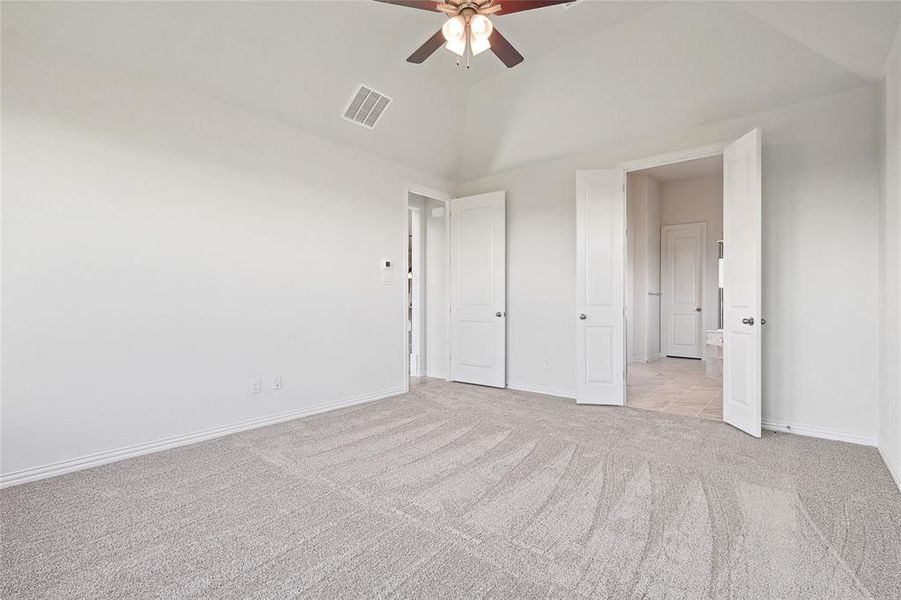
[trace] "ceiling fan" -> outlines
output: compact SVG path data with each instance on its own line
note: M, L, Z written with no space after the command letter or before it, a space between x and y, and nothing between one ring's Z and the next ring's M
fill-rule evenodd
M493 15L498 16L556 5L571 3L574 0L375 0L384 3L424 10L442 12L449 17L444 26L407 58L407 62L419 64L423 62L443 45L458 56L457 64L460 64L460 58L464 58L468 69L471 57L490 49L509 69L524 61L523 56L495 29L489 17Z

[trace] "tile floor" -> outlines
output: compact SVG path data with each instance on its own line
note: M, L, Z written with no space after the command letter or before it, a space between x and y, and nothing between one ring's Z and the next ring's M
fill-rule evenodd
M700 360L682 359L665 357L646 363L634 363L629 365L627 395L627 406L654 411L715 420L722 420L722 380L705 377L704 363Z

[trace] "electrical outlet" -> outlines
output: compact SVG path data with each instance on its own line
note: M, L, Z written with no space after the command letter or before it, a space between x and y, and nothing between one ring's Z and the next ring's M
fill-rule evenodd
M279 375L277 375L273 377L272 384L272 389L275 391L280 390L282 386L282 377Z
M253 394L260 394L262 391L262 377L252 377L251 392Z

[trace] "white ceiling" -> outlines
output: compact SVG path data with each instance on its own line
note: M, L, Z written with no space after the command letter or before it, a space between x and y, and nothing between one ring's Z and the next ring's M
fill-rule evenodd
M645 173L661 183L667 183L680 180L702 177L719 174L723 173L723 157L720 155L705 158L676 163L655 167L637 172L640 173Z
M603 140L661 126L714 121L861 86L878 78L899 19L899 2L662 3L585 1L569 9L558 7L498 17L495 24L526 58L526 63L508 71L490 54L477 57L470 72L455 67L453 56L442 49L423 65L410 65L403 59L442 25L441 15L363 0L286 2L2 2L2 53L25 51L33 45L57 49L66 60L87 61L129 76L154 78L445 177L469 177L590 148ZM355 86L363 81L395 99L374 132L343 121L339 115Z

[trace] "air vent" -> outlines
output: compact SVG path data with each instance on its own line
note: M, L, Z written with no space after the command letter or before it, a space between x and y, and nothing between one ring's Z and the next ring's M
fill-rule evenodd
M351 99L344 111L343 118L358 124L369 129L373 129L381 116L392 100L387 96L365 85L361 84Z

